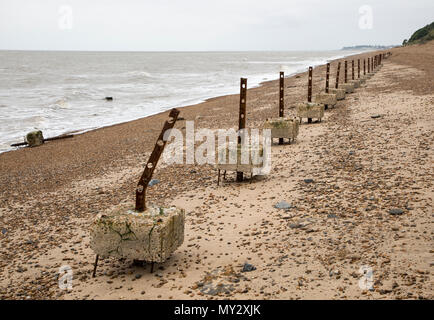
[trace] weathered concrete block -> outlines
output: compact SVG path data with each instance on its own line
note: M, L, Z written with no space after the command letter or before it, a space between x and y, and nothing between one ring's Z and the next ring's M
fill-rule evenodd
M264 151L262 145L257 146L237 144L231 142L223 146L218 148L218 160L216 166L216 168L220 170L241 172L248 173L258 173L264 164L263 159Z
M42 133L43 132L39 130L37 131L33 131L28 133L25 137L25 142L27 142L28 146L33 147L41 145L44 143L44 138Z
M358 88L360 85L360 81L356 79L354 80L349 80L349 83L352 83L354 86L354 88Z
M285 138L295 140L298 134L299 130L299 123L296 119L292 118L284 118L281 117L273 119L267 119L264 125L264 129L271 129L271 138Z
M322 104L327 105L330 107L336 105L337 101L337 97L336 94L330 92L330 88L329 91L329 93L322 92L315 96L315 102L318 103Z
M184 232L185 210L174 207L166 208L154 207L148 208L142 213L137 212L132 208L124 205L117 207L109 212L97 215L92 224L90 232L91 238L90 245L96 254L102 257L108 257L123 258L137 260L143 260L149 262L163 262L183 243L184 237Z
M337 88L329 88L329 93L336 94L336 96L337 100L341 100L345 99L345 95L346 95L345 89L341 88L335 89Z
M354 91L354 84L347 82L348 83L344 83L340 84L340 87L344 89L347 94L349 93L353 93Z
M315 118L319 120L323 119L325 108L323 104L316 103L312 103L306 102L308 103L298 103L296 106L297 117L302 118Z

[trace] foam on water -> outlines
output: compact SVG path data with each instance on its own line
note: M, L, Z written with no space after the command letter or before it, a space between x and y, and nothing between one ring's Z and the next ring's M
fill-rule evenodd
M227 94L239 93L239 77L248 77L248 88L257 87L261 82L277 79L280 71L284 71L286 76L305 71L309 65L316 66L344 56L342 51L306 52L115 52L48 52L0 51L0 152L11 150L10 143L21 142L26 133L35 129L42 130L45 138L69 132L84 131L148 116L172 108L201 102L209 98ZM105 101L106 96L114 97L114 101ZM349 55L357 52L344 51Z

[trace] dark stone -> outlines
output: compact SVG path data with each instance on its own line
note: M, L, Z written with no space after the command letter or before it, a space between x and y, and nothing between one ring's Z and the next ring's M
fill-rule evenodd
M3 235L7 233L7 229L3 228L1 231L1 232Z
M113 99L113 97L105 97L105 100L108 101L112 101Z
M372 115L371 118L376 119L376 118L380 118L382 116L380 115Z
M305 184L306 183L311 183L315 181L312 179L304 179Z
M135 279L139 279L143 276L140 274L136 274L135 277Z
M389 212L388 210L389 214L394 215L402 215L404 212L404 210L397 208L392 208L394 209L390 209Z
M252 265L248 263L245 263L243 266L242 272L249 272L255 270L257 270L255 269L257 268Z
M327 218L336 218L338 217L334 214L329 214L328 213Z

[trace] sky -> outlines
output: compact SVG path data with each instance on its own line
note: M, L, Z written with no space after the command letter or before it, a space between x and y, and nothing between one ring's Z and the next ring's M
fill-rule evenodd
M395 45L410 37L413 32L434 21L434 0L428 0L239 0L44 0L0 0L0 50L74 50L97 51L225 51L272 50L332 50L354 45Z

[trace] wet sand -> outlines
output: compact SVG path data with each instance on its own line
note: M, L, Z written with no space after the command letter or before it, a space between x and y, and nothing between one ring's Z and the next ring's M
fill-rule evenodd
M393 54L370 80L329 110L321 123L303 124L295 144L272 147L273 168L268 176L236 184L232 173L222 187L216 185L217 173L213 166L174 165L157 167L154 177L162 182L148 190L147 203L176 205L187 209L185 242L167 262L157 265L154 274L149 273L149 265L144 268L133 266L131 261L101 260L96 278L91 277L94 255L89 246L88 226L95 215L123 201L134 203L135 187L168 112L146 118L85 133L70 139L54 141L36 148L27 148L0 154L0 299L175 299L432 299L434 291L430 272L434 266L432 213L433 185L434 69L434 42L426 44L390 50ZM201 104L182 108L180 116L187 120L194 120L198 128L237 128L239 95L231 95L212 99ZM261 127L265 119L278 115L278 81L270 81L257 88L247 90L247 127ZM294 103L307 100L307 74L303 73L285 80L285 113L295 115ZM73 290L59 290L57 279L59 268L68 264L73 270ZM373 291L360 289L361 266L372 268ZM314 94L324 89L325 65L314 69ZM284 199L293 206L288 210L275 209L274 205ZM241 273L245 261L257 269ZM337 63L332 62L331 86L333 87ZM402 209L402 215L390 215L390 209ZM185 129L185 121L178 121L175 127Z

